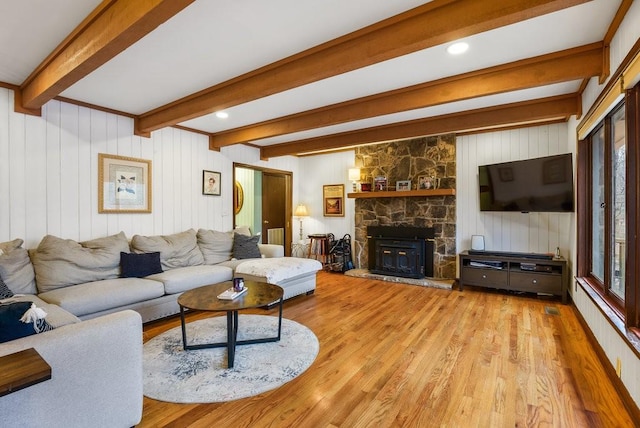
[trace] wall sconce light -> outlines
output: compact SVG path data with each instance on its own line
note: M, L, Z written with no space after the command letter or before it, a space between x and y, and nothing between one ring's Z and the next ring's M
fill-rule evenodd
M303 240L303 224L302 226L303 217L309 216L308 210L304 204L299 204L296 208L294 212L294 216L299 218L300 227L299 236L299 241L302 242Z
M353 192L357 192L357 182L360 181L361 175L361 173L360 168L349 168L348 171L348 179L353 182Z

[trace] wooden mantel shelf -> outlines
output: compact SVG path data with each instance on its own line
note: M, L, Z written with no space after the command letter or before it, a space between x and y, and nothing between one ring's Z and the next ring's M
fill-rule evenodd
M362 192L348 193L347 198L368 198L411 197L420 197L443 196L450 196L455 195L455 189L432 189L430 190L420 190L398 191L382 191Z

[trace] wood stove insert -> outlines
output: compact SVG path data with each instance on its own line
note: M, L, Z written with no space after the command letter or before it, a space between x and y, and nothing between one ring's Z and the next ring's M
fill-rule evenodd
M432 277L434 270L433 264L434 240L435 232L433 228L424 228L408 226L369 226L367 230L369 262L369 269L372 273L411 278L417 278Z

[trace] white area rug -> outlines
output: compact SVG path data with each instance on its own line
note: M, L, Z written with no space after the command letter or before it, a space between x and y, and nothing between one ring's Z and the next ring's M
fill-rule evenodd
M281 341L275 342L237 346L233 368L227 368L227 347L184 351L180 327L167 331L144 344L143 367L144 395L157 400L179 403L205 403L229 401L256 395L277 388L301 374L314 362L319 350L319 343L313 332L305 326L283 318ZM187 339L189 344L226 342L226 317L225 315L187 323ZM278 317L258 315L239 315L238 340L243 340L277 336Z

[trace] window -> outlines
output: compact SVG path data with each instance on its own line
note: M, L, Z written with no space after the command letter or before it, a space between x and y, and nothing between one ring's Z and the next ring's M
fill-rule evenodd
M611 201L612 207L610 219L611 223L611 236L613 240L610 253L611 257L611 268L609 278L610 291L617 298L624 302L625 295L626 231L626 206L625 202L626 182L626 143L625 110L624 105L612 115L611 122L612 177L610 185Z
M617 105L578 147L578 276L582 283L596 290L604 300L625 322L628 327L640 327L638 317L640 303L636 297L640 295L640 288L635 271L637 253L635 249L640 246L640 237L636 237L639 224L635 213L638 202L637 173L637 160L638 152L633 130L638 129L640 117L638 103L640 91L637 87L628 91L624 101Z

